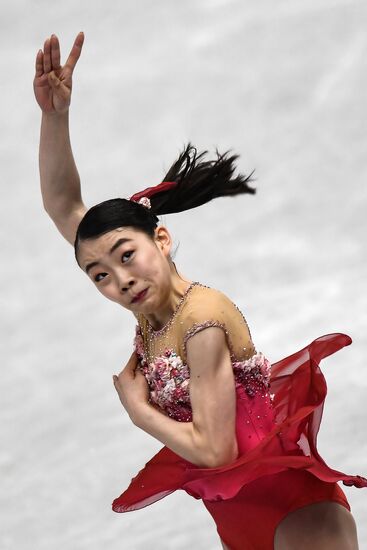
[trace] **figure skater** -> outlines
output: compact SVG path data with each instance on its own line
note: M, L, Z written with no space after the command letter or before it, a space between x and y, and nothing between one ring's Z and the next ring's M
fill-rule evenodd
M147 506L179 489L202 501L214 520L223 548L233 550L303 550L354 550L358 548L356 525L346 496L337 481L360 488L367 486L367 479L357 475L347 475L328 466L317 451L316 440L327 390L324 377L319 366L321 360L351 343L351 337L341 333L323 335L289 356L273 364L254 345L245 317L236 305L223 292L186 277L178 271L171 257L172 239L167 227L159 224L158 215L176 213L202 205L217 197L256 193L250 185L251 176L234 175L236 155L218 154L211 160L188 144L160 183L136 193L132 197L110 199L87 209L82 200L79 179L70 144L68 123L73 71L82 50L84 35L79 33L65 65L61 67L58 37L52 35L37 54L34 92L42 113L40 145L40 179L44 208L64 238L73 246L77 263L101 294L130 311L135 317L134 350L125 367L113 380L119 399L134 424L164 444L163 448L140 469L127 488L111 503L114 512L127 512Z

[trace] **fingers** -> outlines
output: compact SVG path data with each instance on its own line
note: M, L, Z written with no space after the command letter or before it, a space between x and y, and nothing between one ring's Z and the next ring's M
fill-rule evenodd
M46 39L44 43L43 64L43 72L48 74L51 70L51 48L50 39Z
M135 373L137 369L138 364L138 360L134 352L125 366L121 371L118 376L119 379L125 377L128 379L132 379L135 377Z
M73 71L78 60L80 56L84 40L84 33L80 32L77 36L75 40L72 48L68 58L64 66L71 70L71 72Z
M128 362L128 364L132 370L135 370L137 368L139 361L138 357L135 351L136 350L134 350Z
M116 391L119 397L121 402L122 402L122 399L120 394L121 390L119 384L119 380L117 376L115 375L113 375L113 383Z
M68 89L59 78L55 75L54 71L52 71L47 75L48 77L48 81L50 85L59 98L66 100L68 100L70 92Z
M138 357L136 353L135 349L134 349L129 359L129 361L134 360L136 360L137 362Z
M144 374L138 369L136 369L135 373L135 377L143 377L144 379L145 381L146 379L146 378Z
M43 53L41 49L37 52L37 53L35 65L35 73L36 77L38 77L42 76L43 72Z
M61 68L60 61L61 61L60 46L58 38L54 33L51 37L46 39L44 43L44 49L38 52L36 62L36 68L37 76L40 76L44 73L48 73L53 70L56 71ZM80 56L84 40L84 33L80 32L77 36L65 65L72 71L74 68ZM40 66L41 52L42 54L42 67Z
M59 41L56 35L52 34L51 37L50 41L51 55L51 59L52 69L55 71L59 69L60 67L60 48Z

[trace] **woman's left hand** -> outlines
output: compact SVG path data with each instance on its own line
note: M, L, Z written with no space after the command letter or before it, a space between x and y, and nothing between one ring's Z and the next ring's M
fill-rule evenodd
M149 399L149 388L148 383L145 377L137 368L139 360L135 351L134 351L125 367L118 376L113 375L113 382L122 404L128 413L133 423L140 406L148 404Z

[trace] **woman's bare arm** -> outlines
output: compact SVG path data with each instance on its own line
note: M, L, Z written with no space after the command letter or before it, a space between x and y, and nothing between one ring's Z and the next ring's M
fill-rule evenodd
M69 131L69 107L71 98L72 82L72 74L80 55L84 39L83 33L79 33L75 41L69 56L64 66L60 66L60 50L58 38L54 35L45 41L43 51L39 50L36 59L36 72L34 80L34 90L36 99L42 111L41 133L40 138L39 161L41 190L44 208L52 219L60 232L69 243L74 243L77 226L87 210L83 202L81 194L80 180L72 152Z
M42 118L39 157L40 181L44 207L60 232L69 243L74 243L77 228L87 209L82 200L79 174L76 167L71 148L68 123L68 112L58 114L49 114L43 113Z
M190 399L193 415L193 422L179 422L154 409L150 403L140 402L135 403L135 412L130 413L134 424L160 441L180 456L200 467L206 467L215 468L232 462L238 458L238 448L235 423L236 413L236 397L235 382L229 350L226 341L224 331L218 327L208 327L190 338L187 343L187 357L190 370Z

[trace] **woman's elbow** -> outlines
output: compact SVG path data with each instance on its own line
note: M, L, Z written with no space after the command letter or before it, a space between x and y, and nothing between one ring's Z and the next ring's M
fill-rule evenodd
M236 441L233 446L223 450L222 448L221 450L217 449L210 453L206 460L206 468L217 468L231 463L238 458L238 446Z

